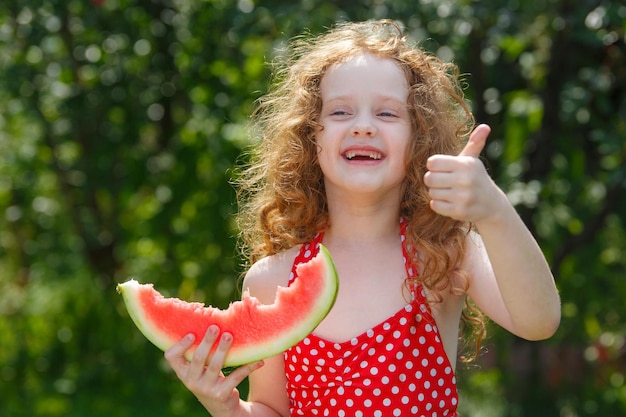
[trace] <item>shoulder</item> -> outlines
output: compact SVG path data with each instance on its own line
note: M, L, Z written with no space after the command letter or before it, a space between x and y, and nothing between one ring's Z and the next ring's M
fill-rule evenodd
M300 249L299 245L279 253L263 258L258 261L251 266L244 277L243 286L243 291L248 291L250 295L255 297L265 304L270 304L274 301L276 290L278 286L288 286L290 275L294 260Z

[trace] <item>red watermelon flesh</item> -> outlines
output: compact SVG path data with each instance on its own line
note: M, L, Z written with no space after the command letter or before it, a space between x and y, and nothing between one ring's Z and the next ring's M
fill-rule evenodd
M245 290L241 301L232 302L226 311L199 303L187 302L174 298L165 298L149 284L139 284L135 279L116 286L124 299L128 312L138 328L148 339L164 352L191 332L195 337L194 345L186 354L186 358L190 360L196 347L200 342L209 326L213 324L218 326L221 332L230 332L233 336L233 342L224 363L225 367L236 366L266 358L282 352L295 344L312 332L327 314L334 303L338 288L338 278L332 259L326 248L321 245L319 254L308 262L297 266L298 278L288 287L278 287L274 303L270 305L264 305Z

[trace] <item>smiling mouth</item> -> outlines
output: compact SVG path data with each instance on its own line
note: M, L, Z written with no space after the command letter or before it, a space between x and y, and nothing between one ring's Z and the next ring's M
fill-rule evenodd
M347 151L344 155L347 160L378 160L382 159L382 154L378 152L370 151Z

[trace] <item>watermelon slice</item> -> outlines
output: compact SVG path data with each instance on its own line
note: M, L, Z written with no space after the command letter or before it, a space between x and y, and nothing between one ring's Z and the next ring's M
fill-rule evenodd
M133 279L118 285L117 289L122 295L131 318L144 336L164 352L190 332L195 336L194 345L186 353L186 358L190 360L196 347L203 337L209 325L216 324L222 331L233 334L233 341L225 360L224 367L237 366L266 358L282 352L300 341L313 331L330 310L334 303L338 288L338 279L334 264L327 249L321 245L318 255L306 263L297 266L298 278L288 287L278 287L274 303L270 305L264 305L245 290L241 301L232 302L226 311L199 303L187 302L174 298L166 298L154 289L152 284L140 284Z

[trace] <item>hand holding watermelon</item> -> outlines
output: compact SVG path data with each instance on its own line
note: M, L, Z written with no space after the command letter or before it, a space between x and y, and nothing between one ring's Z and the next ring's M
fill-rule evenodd
M221 371L234 337L229 333L220 333L220 329L214 325L210 325L200 343L196 347L190 362L185 357L185 353L194 346L195 338L193 334L189 334L165 352L165 357L177 376L182 382L198 399L207 409L212 410L219 415L228 414L238 406L240 397L237 387L249 374L263 366L263 361L258 361L239 367L227 376Z

